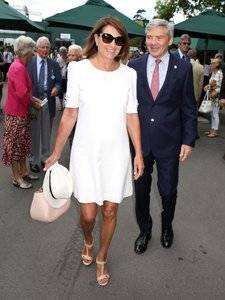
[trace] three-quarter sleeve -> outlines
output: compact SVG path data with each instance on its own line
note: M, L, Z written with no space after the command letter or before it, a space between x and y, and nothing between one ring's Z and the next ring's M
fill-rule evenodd
M65 107L70 108L78 108L79 106L79 74L78 69L77 62L70 62L68 66L68 76L67 87L66 98Z
M128 97L127 106L127 113L137 113L137 108L138 104L137 97L137 86L136 88L137 82L137 75L135 70L130 68L129 72L130 78L130 85Z
M11 73L11 79L13 83L16 96L20 99L21 103L22 103L27 106L30 102L31 98L31 89L28 82L28 74L26 69L23 65L22 67L16 67Z

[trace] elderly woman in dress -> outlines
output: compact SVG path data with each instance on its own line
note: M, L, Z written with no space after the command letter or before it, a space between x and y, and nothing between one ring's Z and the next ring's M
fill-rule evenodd
M4 165L11 166L13 175L13 185L20 188L25 189L31 188L33 185L28 181L38 179L38 177L29 173L26 164L26 159L29 155L31 150L31 134L29 124L29 106L33 105L36 109L40 108L39 100L31 97L31 81L28 74L27 65L31 60L35 46L35 42L30 37L20 36L15 40L14 50L16 55L16 59L11 65L8 72L8 87L7 96L4 108L5 116L5 130L3 140L3 153L2 160Z
M74 61L80 61L83 57L82 49L79 45L73 44L68 47L68 60L69 62Z
M131 139L135 149L133 176L136 181L143 173L144 166L142 156L139 121L137 111L136 86L136 72L127 66L119 63L128 57L128 36L125 28L120 21L113 17L104 17L98 21L89 36L84 53L86 59L70 63L68 70L67 103L59 127L54 149L52 154L46 162L45 168L47 169L60 158L65 143L76 121L77 123L70 158L70 170L74 179L74 194L80 204L80 221L84 236L84 245L81 256L82 261L85 266L89 266L94 261L93 250L94 245L93 232L99 205L101 207L102 221L100 231L100 246L97 251L96 264L97 283L101 286L107 286L110 277L107 262L108 251L116 227L117 215L119 204L124 198L132 195L132 170L128 134Z

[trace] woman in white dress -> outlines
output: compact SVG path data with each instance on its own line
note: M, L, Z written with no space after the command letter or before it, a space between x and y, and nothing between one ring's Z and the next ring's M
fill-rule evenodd
M132 69L119 62L127 58L128 52L128 36L125 28L122 23L113 17L104 17L97 22L87 41L84 54L86 58L79 62L69 63L68 72L67 101L57 134L56 143L52 154L46 162L45 168L47 169L59 159L65 143L76 121L77 123L70 158L70 170L74 179L74 194L80 204L80 221L84 236L84 246L81 257L84 265L89 266L93 261L93 248L94 244L92 232L94 227L98 206L101 206L102 220L100 235L100 247L97 253L96 262L97 281L100 286L106 286L109 281L109 272L106 264L108 251L116 225L118 205L124 197L132 196L132 170L129 146L128 132L134 146L136 155L133 164L133 177L136 181L142 174L144 169L141 146L139 122L137 111L136 86L136 72Z
M212 73L208 85L204 87L205 92L210 91L210 86L214 81L215 83L215 94L211 100L212 100L211 122L211 129L205 133L209 138L214 138L218 136L218 132L220 120L219 116L220 106L219 98L221 86L222 85L223 73L221 69L222 62L220 59L216 58L212 58L211 61L211 69Z

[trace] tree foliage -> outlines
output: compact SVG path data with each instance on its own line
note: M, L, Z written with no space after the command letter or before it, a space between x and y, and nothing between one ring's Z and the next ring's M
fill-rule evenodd
M164 19L169 20L175 15L173 14L180 12L184 14L185 16L190 17L198 14L203 11L207 9L213 9L219 12L221 12L225 13L225 0L157 0L156 3L155 9L157 13L157 17Z
M143 14L147 11L143 9L138 9L136 13L133 18L134 21L139 25L143 27L147 26L145 25L150 21L143 16Z

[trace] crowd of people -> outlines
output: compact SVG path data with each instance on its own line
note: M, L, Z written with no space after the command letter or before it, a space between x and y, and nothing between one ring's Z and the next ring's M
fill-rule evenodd
M18 188L27 189L32 187L31 180L38 180L37 172L48 169L59 160L67 139L70 141L70 171L74 180L74 195L80 203L80 222L84 237L84 244L81 253L81 261L86 267L94 262L94 246L93 231L99 205L101 209L102 220L100 234L100 243L95 260L97 283L101 286L106 286L111 278L107 263L108 252L116 226L119 205L124 197L132 196L134 179L136 217L140 232L134 244L134 253L141 254L145 252L152 235L153 221L150 212L150 196L153 168L156 163L158 182L158 187L162 202L161 225L161 246L168 249L173 245L174 234L172 226L176 208L179 163L185 161L191 154L197 138L197 107L201 104L202 94L209 92L214 81L215 90L212 98L211 129L206 133L209 138L218 136L220 108L225 104L225 86L224 65L219 54L212 59L210 64L211 74L209 79L204 78L204 68L200 63L195 49L190 49L191 39L187 34L181 36L177 50L171 54L169 50L173 40L173 26L165 20L154 19L145 27L147 53L136 52L133 56L129 53L128 34L123 24L114 17L104 17L97 22L91 32L83 49L79 46L61 47L54 58L50 57L50 42L47 37L41 37L35 42L29 37L21 36L15 40L14 51L16 56L7 71L8 90L4 108L5 115L2 162L12 168L12 184ZM62 114L53 150L50 145L53 123L56 113L56 96L60 99Z
M191 41L191 37L187 34L183 34L180 38L177 51L173 54L180 58L190 62L192 64L193 78L194 90L196 102L198 107L200 106L202 101L206 96L210 98L212 102L211 119L211 128L204 133L210 138L218 137L219 121L219 111L223 108L224 104L225 92L225 65L223 62L223 57L221 53L216 53L214 57L210 59L210 65L202 65L199 60L196 49L190 49Z

